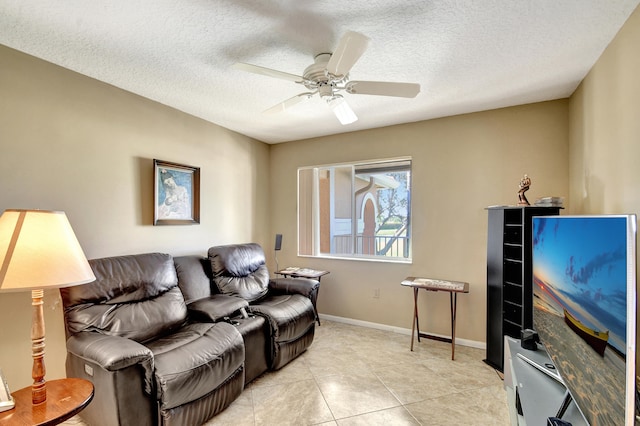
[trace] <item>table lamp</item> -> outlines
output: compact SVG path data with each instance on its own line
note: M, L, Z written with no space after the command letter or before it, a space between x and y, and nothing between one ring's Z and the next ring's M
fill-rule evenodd
M46 389L44 356L45 350L45 328L43 314L43 288L59 288L88 283L94 281L95 277L78 241L64 212L36 210L5 210L0 217L0 291L32 291L32 326L31 331L33 366L32 375L34 382L32 386L32 404L40 404L46 400Z

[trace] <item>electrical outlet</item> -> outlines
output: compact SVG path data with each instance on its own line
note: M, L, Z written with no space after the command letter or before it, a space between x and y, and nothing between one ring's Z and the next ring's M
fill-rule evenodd
M379 298L380 296L380 288L375 288L373 294L373 298Z

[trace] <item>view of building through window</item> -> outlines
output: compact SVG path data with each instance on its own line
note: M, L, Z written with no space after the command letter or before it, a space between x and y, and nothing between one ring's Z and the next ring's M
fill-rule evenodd
M407 159L381 161L303 168L299 169L298 185L299 245L299 254L306 255L348 257L368 257L392 259L410 259L410 226L411 160Z

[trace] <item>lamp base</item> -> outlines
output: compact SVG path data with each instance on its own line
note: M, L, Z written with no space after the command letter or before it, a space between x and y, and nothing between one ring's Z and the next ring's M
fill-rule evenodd
M32 403L33 405L37 405L42 403L46 401L46 382L44 382L36 385L35 382L32 386Z
M32 372L32 377L34 381L32 388L32 402L34 405L43 403L46 399L46 385L45 376L46 370L44 362L45 344L45 327L43 311L43 298L44 292L41 290L32 290L32 326L31 330L32 350L33 363Z

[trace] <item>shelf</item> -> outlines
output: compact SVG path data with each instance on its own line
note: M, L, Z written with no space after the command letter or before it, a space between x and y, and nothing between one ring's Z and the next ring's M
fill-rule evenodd
M504 212L504 218L505 224L517 224L521 225L522 223L522 209L505 209Z
M522 262L523 251L521 245L505 244L503 250L505 260L518 262Z
M504 275L504 283L513 285L522 286L523 277L521 273L516 274L512 271L505 271Z
M504 246L513 247L518 247L520 249L522 248L522 244L520 242L514 243L509 242L505 242L504 245Z
M491 365L499 365L502 372L504 348L503 336L519 337L522 329L532 327L533 306L532 297L531 256L531 216L556 215L560 212L558 208L505 206L488 208L487 263L487 325L486 362Z
M522 307L522 298L520 297L516 297L518 298L505 298L504 302L503 304L504 306L504 303L509 303L513 305L517 305L521 307Z
M503 242L507 244L522 244L522 226L505 225Z
M505 320L511 321L520 325L521 324L522 310L522 304L515 302L504 301L503 306L503 313Z
M518 328L521 329L521 322L522 310L517 308L514 308L515 304L510 307L505 305L504 316L504 320L513 323L514 325L518 325ZM508 311L507 308L512 308Z
M517 306L515 307L522 308L522 305L520 303L512 302L507 300L503 301L507 304Z
M513 303L518 303L518 304L522 303L523 298L522 291L522 286L516 285L510 285L508 284L504 286L503 293L503 301L510 301Z
M515 322L507 318L504 318L504 322L507 324L511 324L512 325L520 327L518 326L520 326L519 322Z
M520 338L521 327L520 324L515 324L509 321L504 321L503 324L503 335L515 338ZM502 361L500 364L502 365Z

